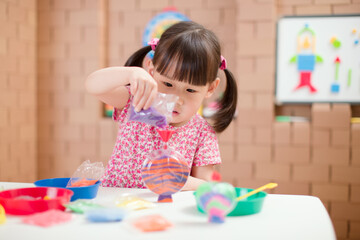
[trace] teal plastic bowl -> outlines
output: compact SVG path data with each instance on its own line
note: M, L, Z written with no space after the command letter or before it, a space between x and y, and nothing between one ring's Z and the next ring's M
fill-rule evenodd
M249 197L242 200L238 201L236 207L226 216L239 216L255 214L260 212L262 208L264 200L267 195L267 193L262 191ZM237 198L238 197L244 195L250 192L255 189L243 188L235 188ZM203 213L205 212L197 205L197 210Z
M44 179L34 182L34 185L38 187L52 187L65 188L73 191L74 195L72 196L71 201L74 201L78 199L92 199L96 197L101 182L99 181L98 181L93 185L78 187L66 187L68 182L69 182L70 178L54 178L50 179Z

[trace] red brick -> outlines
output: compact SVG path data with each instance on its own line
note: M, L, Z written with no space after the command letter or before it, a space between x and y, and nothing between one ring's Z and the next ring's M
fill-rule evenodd
M315 4L327 4L325 5L330 4L347 4L351 3L351 0L315 0Z
M320 184L314 183L312 186L312 195L316 196L323 200L334 201L348 201L349 195L349 186L345 184L342 185L338 184Z
M65 60L66 58L66 45L64 44L56 43L52 43L48 44L43 44L39 45L38 50L38 55L39 59L46 60L54 59L55 60Z
M224 11L223 18L224 19L220 22L225 25L229 25L233 24L236 18L236 9L234 8L226 8L222 11ZM210 1L213 2L218 2L216 1ZM195 1L198 2L202 2L200 1Z
M360 219L360 204L351 203L347 203L333 202L331 205L331 218L334 220L344 220L359 221Z
M273 4L269 3L262 3L248 2L244 2L240 4L238 4L237 13L237 20L243 21L242 20L248 21L257 20L255 21L262 20L273 20L275 16L275 8Z
M79 141L69 141L68 145L68 149L67 153L70 156L77 158L85 157L90 159L96 155L98 149L97 142L93 141L86 141L83 140Z
M343 220L343 221L334 220L332 221L335 229L335 231L337 238L345 238L347 237L348 229L348 225L347 221Z
M237 32L236 31L237 37L237 39L254 39L255 37L255 24L251 22L240 22L236 24Z
M360 239L360 221L350 221L350 225L349 238L352 239Z
M275 40L276 30L276 25L274 22L270 21L267 21L263 22L257 22L256 25L256 38L274 38ZM274 64L273 67L275 67Z
M330 130L326 129L312 129L312 145L315 147L320 147L318 146L326 147L330 146Z
M255 141L254 139L255 144L264 145L272 144L272 130L271 128L261 127L256 127L255 130Z
M350 131L348 130L334 130L336 129L332 130L331 139L331 145L337 147L349 147L350 143Z
M314 5L311 5L307 6L296 6L295 11L296 15L306 15L323 14L331 14L331 6L329 5L320 5L316 6Z
M345 183L360 184L360 167L349 167L337 166L332 168L332 182L337 183Z
M82 95L78 93L65 92L59 93L61 92L54 94L53 93L54 104L56 107L65 108L79 108L83 107Z
M189 14L189 18L192 20L201 24L207 25L210 24L219 24L220 22L220 9L210 9L206 11L203 11L203 9L190 9Z
M281 181L286 181L290 180L290 166L289 164L269 163L257 163L255 169L255 178L258 179L274 179L274 181L280 180Z
M248 109L253 108L254 104L255 104L254 95L250 93L240 92L238 95L238 101L237 108L244 109Z
M352 124L351 127L351 146L355 147L356 146L360 146L360 124Z
M241 144L249 144L253 143L254 136L253 129L249 127L246 127L236 126L235 131L236 132L235 137L235 142Z
M85 10L81 10L79 11L70 11L69 14L69 25L74 26L95 26L95 27L99 24L97 12L96 10L89 10L83 11Z
M234 161L235 151L234 146L229 144L222 144L219 146L220 148L221 159L225 162L232 162Z
M352 148L351 151L351 165L354 166L360 166L360 149L354 148Z
M55 140L64 141L72 141L81 140L81 130L80 126L73 125L69 125L65 126L57 125L56 128L53 129L53 135Z
M219 134L218 138L220 143L234 143L235 139L235 133L236 131L235 126L235 122L233 121L223 132Z
M360 187L359 183L358 185L355 184L351 184L350 187L350 201L356 203L360 203Z
M353 3L355 4L334 5L333 8L333 14L358 14L360 11L360 4L357 4Z
M44 27L64 27L68 24L66 19L67 12L63 10L50 11L46 10L48 11L39 11L38 14L38 24L41 29L44 29Z
M279 3L279 5L302 5L311 4L312 2L312 0L280 0Z
M124 4L124 1L114 0L110 0L109 3L109 9L110 11L123 12L121 11L135 10L136 8L136 1L129 1Z
M222 177L222 181L228 182L232 183L234 179L248 179L252 178L253 172L253 167L251 163L243 163L227 162L223 162L220 166L220 173Z
M338 166L345 166L349 165L350 161L350 152L349 148L343 147L334 147L330 148L326 147L315 147L317 148L313 148L313 154L312 158L314 163L319 164L324 164Z
M54 28L51 40L54 42L73 43L78 43L82 42L82 37L81 39L82 33L81 28L77 27L69 26L71 27Z
M99 115L99 111L96 109L95 108L91 109L87 108L88 109L81 108L79 109L67 109L67 115L66 115L68 122L70 122L74 124L79 124L96 123L98 120Z
M322 165L294 165L293 170L293 181L298 182L304 182L323 183L327 183L329 182L329 178L330 172L329 167Z
M290 145L290 123L286 122L275 122L273 125L274 138L273 142L278 146L283 145Z
M64 0L60 1L53 1L53 5L52 3L53 9L60 10L72 10L81 9L82 5L82 1L80 0Z
M257 72L273 74L275 70L275 58L273 57L256 57L255 62L255 72ZM273 101L272 99L271 103Z
M273 110L274 107L273 102L273 94L269 93L258 93L256 94L255 95L255 108L258 109Z
M115 143L117 132L118 126L110 119L102 119L99 124L99 130L100 142L106 142L104 141L111 142L112 142L112 147Z
M239 73L238 82L238 88L244 91L262 92L261 91L269 92L273 91L274 86L273 81L273 80L270 75L264 75L261 73L255 73L249 74L243 73Z
M278 194L282 194L301 195L310 195L310 184L308 183L298 183L286 181L280 181L276 180L276 183L278 183L278 185L273 191L273 193Z
M335 104L331 106L328 104L313 104L312 109L312 123L314 128L324 129L329 128L335 128L350 129L350 118L351 116L350 105L346 104Z
M264 127L269 127L272 125L273 115L273 111L265 110L238 109L238 116L236 120L237 122L237 126L245 126Z
M60 156L67 152L67 146L66 142L62 141L54 141L50 142L45 140L43 140L39 141L39 146L40 146L38 153L41 159L42 158L49 158L52 156L58 155Z
M270 146L266 146L246 145L237 145L236 148L236 155L235 157L237 162L270 162L271 158L271 148Z
M260 56L264 57L265 56L274 56L275 52L275 43L276 42L271 39L264 38L260 39L248 39L240 38L242 39L237 38L238 42L237 56L239 57ZM263 74L262 77L266 77ZM272 80L272 76L268 76L271 78Z
M292 122L291 130L292 134L291 135L291 142L293 145L304 146L310 146L310 124L308 123L300 123L294 122L293 124Z
M310 161L310 147L296 146L275 146L274 149L274 160L277 162L283 162L302 163L309 163Z

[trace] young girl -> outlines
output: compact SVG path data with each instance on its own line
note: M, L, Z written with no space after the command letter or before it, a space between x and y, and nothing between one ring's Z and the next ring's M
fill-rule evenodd
M119 129L115 146L111 157L102 180L102 185L108 187L145 188L141 175L142 164L150 153L162 147L162 142L155 127L143 123L127 121L127 116L131 103L137 111L149 109L158 92L177 95L179 97L172 114L172 120L167 128L175 131L167 144L176 149L185 159L191 169L191 173L183 190L195 190L202 183L210 180L214 165L221 163L218 144L215 132L221 132L229 125L233 118L236 109L237 97L237 88L235 80L230 71L226 69L226 60L222 57L219 42L214 33L193 22L180 22L167 29L162 35L160 41L152 40L149 46L143 47L132 55L127 61L124 67L111 67L99 70L91 74L86 81L86 90L114 108L113 119L119 123ZM226 76L226 89L219 103L219 109L213 117L212 126L197 113L204 99L212 96L220 81L218 74L219 69L224 71ZM152 61L144 61L150 50L154 50L154 56Z

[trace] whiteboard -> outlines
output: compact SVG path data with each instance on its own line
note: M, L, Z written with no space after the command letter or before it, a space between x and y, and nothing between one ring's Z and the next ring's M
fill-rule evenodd
M360 15L343 15L333 16L307 16L285 17L279 19L277 25L276 71L276 83L275 90L276 100L277 104L290 103L336 102L351 103L360 103Z

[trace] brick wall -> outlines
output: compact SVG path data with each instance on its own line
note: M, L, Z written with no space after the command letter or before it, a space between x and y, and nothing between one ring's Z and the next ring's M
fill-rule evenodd
M220 169L224 180L238 186L254 188L272 181L278 182L279 186L272 193L315 195L319 197L327 208L332 219L339 239L360 239L360 125L349 124L352 113L359 112L359 108L335 104L322 104L291 106L275 106L274 101L276 20L283 15L342 14L360 13L360 0L226 0L222 1L210 0L195 1L191 0L163 0L159 1L137 0L70 0L4 1L0 2L1 30L0 37L0 76L0 181L32 181L37 178L70 176L79 164L86 159L106 162L111 154L116 135L116 125L109 119L102 118L102 105L93 97L85 93L84 80L89 73L101 67L122 65L129 55L141 47L142 33L149 20L167 6L175 6L181 13L213 30L221 41L223 54L229 62L229 68L238 79L239 95L237 118L223 134L219 135L223 163ZM289 114L312 117L313 121L308 123L280 123L274 121L274 115Z
M36 127L36 60L36 0L28 0L26 1L0 1L0 27L1 31L0 36L0 181L9 181L30 182L35 180L37 172L36 149L36 140L37 136Z

